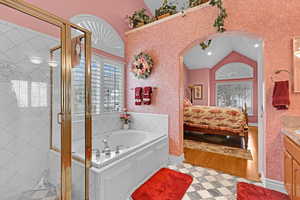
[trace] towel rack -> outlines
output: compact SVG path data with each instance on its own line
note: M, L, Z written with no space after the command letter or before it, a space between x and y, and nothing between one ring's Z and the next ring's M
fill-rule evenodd
M281 72L285 72L289 74L290 74L289 70L283 69L279 69L281 70L276 70L272 76L271 74L271 79L274 84L274 75L277 75L281 73Z
M153 90L157 90L159 88L155 87L152 87ZM130 88L130 90L135 90L135 88Z

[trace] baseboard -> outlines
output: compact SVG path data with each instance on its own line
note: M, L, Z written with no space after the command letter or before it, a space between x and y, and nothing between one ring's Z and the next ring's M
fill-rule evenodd
M249 127L250 126L258 127L258 123L248 123Z
M267 178L263 178L262 181L265 187L269 189L270 189L283 193L287 194L287 191L286 190L283 182Z
M168 164L171 165L176 165L181 164L184 160L184 155L178 156L173 155L169 155L168 160Z

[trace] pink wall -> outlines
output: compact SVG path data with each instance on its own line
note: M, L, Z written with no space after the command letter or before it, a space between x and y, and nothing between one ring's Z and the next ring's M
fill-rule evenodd
M253 108L254 108L252 116L249 116L249 122L253 123L257 123L258 117L258 93L257 82L258 84L257 75L258 75L257 70L257 62L237 52L233 51L213 67L210 72L210 86L211 84L210 90L211 94L210 105L216 105L216 98L215 94L216 94L215 88L216 84L215 75L216 71L222 67L223 66L229 63L243 63L248 65L252 67L254 71L254 79L242 79L245 80L253 81ZM242 81L239 79L235 79L237 80L230 80L230 82L238 81ZM228 82L226 81L217 81L220 82Z
M136 10L142 8L147 8L143 1L121 0L111 0L107 1L91 0L87 1L83 0L75 0L69 1L53 0L49 1L41 0L26 0L27 2L35 5L65 19L68 19L76 15L83 14L88 14L97 16L105 20L115 28L124 40L124 32L130 29L125 19L126 15L130 15Z
M187 85L193 85L202 84L203 86L203 99L201 100L193 100L193 105L209 105L210 99L210 69L209 68L205 68L201 69L187 70L188 77L187 75Z
M188 88L189 84L188 79L189 81L188 73L188 69L184 64L183 69L183 75L184 91L184 96L188 98L189 100L190 98L190 89Z
M171 18L160 23L128 34L126 38L126 46L127 60L130 62L133 56L141 51L145 51L149 53L153 56L155 63L155 67L154 72L150 78L145 80L138 80L129 72L127 77L128 107L131 111L169 114L169 130L170 152L175 155L181 155L183 152L182 102L184 94L182 56L186 51L196 44L206 39L213 34L215 34L215 30L212 25L218 12L217 8L205 7L203 8L196 8L187 14L184 18L180 16ZM266 153L266 177L277 180L283 180L283 137L280 132L281 125L280 121L280 117L287 114L300 114L300 95L291 93L291 105L289 110L283 110L279 111L272 107L271 100L273 86L270 76L276 69L292 69L292 44L291 39L300 34L300 27L297 19L300 17L300 7L299 0L280 1L276 0L263 1L259 0L253 0L250 2L231 0L225 0L224 5L227 9L229 16L226 22L226 27L228 31L235 31L239 30L248 33L256 35L264 40L264 68L266 107L265 147ZM150 85L158 87L154 105L138 107L134 106L134 97L133 92L128 89L141 85Z
M113 26L124 40L124 32L129 30L128 24L125 19L127 15L131 15L135 10L142 8L147 8L143 0L139 1L125 0L120 1L118 0L101 1L97 0L88 0L90 1L78 0L67 1L55 0L48 1L42 0L25 0L27 2L52 13L67 20L76 15L83 14L88 14L97 16L105 20ZM36 21L31 17L27 17L23 14L15 14L14 10L10 10L6 7L0 5L1 19L9 21L22 26L26 26L34 30L53 35L57 35L57 32L53 31L53 26L43 24L37 20Z

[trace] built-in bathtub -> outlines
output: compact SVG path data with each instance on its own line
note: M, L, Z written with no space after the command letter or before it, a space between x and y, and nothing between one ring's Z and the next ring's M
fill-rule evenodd
M150 132L135 130L118 130L120 131L115 131L93 137L93 150L99 149L101 153L100 159L96 157L96 151L93 152L92 162L93 166L90 171L90 178L91 182L90 187L92 200L127 200L133 191L150 176L163 166L167 165L168 157L168 142L167 133L157 132ZM73 174L73 199L78 200L82 197L84 187L84 167L82 163L73 160L72 168ZM73 157L83 159L84 157L84 140L78 140L73 143ZM57 167L60 161L60 157L59 153L52 151L50 157L53 168ZM110 156L106 156L102 151L104 147L103 139L108 141L109 146L112 151ZM116 147L120 145L120 152L116 154ZM51 175L59 170L51 170ZM57 177L52 177L51 180L57 180Z
M161 133L152 133L144 131L134 130L118 130L120 131L115 131L93 137L93 150L92 162L93 166L99 168L108 165L114 161L119 159L148 144L156 141L165 136L165 134ZM84 159L84 140L79 140L73 143L73 156L80 159ZM111 155L107 156L102 152L104 148L104 139L108 142L109 147L111 151ZM99 150L101 152L100 159L96 157L96 150ZM119 148L119 153L115 153L118 146Z

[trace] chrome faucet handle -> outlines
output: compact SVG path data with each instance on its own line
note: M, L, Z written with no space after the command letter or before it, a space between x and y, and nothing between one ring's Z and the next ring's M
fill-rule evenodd
M99 149L91 149L93 150L91 151L96 153L96 158L100 158L101 153Z
M106 148L108 145L108 140L107 139L103 139L102 143L103 142Z
M118 154L120 153L120 148L124 146L122 145L118 145L117 144L115 153Z
M111 150L108 144L108 142L105 138L104 140L103 138L104 148L102 152L107 156L110 156L111 154Z

